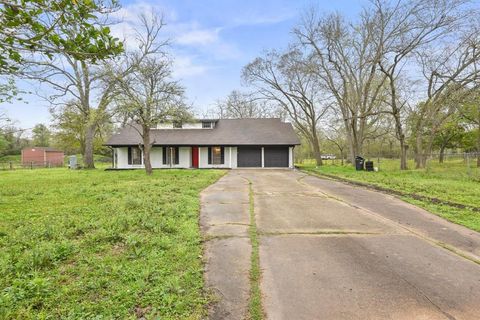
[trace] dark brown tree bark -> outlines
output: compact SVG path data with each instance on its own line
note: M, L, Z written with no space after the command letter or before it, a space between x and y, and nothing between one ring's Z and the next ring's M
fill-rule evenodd
M445 146L443 146L440 148L439 159L439 163L443 163L444 162L445 150Z
M407 157L408 145L405 144L405 139L403 138L404 139L400 139L400 163L400 170L407 170L408 168L407 161Z
M315 161L316 159L316 164L317 166L321 166L323 165L323 161L322 161L320 145L316 133L315 133L312 138L312 145Z

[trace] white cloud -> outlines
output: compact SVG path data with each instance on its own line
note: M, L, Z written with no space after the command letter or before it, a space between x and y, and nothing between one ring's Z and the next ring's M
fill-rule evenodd
M216 67L220 61L237 59L241 56L241 52L235 44L221 38L223 27L206 27L197 21L193 20L181 20L181 17L173 10L165 7L155 2L150 3L143 1L139 1L126 5L112 16L120 23L112 25L111 30L113 35L125 41L127 50L134 49L138 45L137 36L137 30L143 30L138 17L143 14L148 16L154 13L158 13L163 14L166 24L162 32L162 39L171 39L173 45L169 51L174 60L173 69L175 78L181 78L185 79L197 77L205 74L210 70Z
M166 25L163 30L163 38L172 40L173 43L180 46L184 49L195 51L199 54L204 54L215 59L235 59L240 56L240 52L234 44L226 41L221 38L222 27L212 28L206 28L195 21L184 21L180 22L175 11L169 10L164 13L166 9L158 5L154 5L143 2L138 2L126 6L114 14L113 18L120 22L111 26L111 31L114 36L125 41L125 45L127 49L135 49L138 43L137 38L137 30L141 30L142 26L140 24L139 17L141 14L150 15L154 12L164 14Z
M173 70L173 74L175 78L185 78L192 77L204 74L210 68L207 66L193 63L194 57L188 56L176 56L174 62Z
M178 35L177 40L176 38L176 43L184 45L200 45L202 46L217 42L219 41L219 33L220 29L219 28L215 29L194 29L190 30Z
M296 12L292 10L284 10L281 12L266 14L262 13L262 14L256 12L254 13L247 13L234 19L232 23L232 27L241 26L246 26L263 25L274 24L286 21L291 19L296 16Z

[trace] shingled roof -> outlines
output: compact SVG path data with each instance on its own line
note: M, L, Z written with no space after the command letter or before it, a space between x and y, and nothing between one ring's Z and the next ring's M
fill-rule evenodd
M211 129L151 129L151 140L154 141L154 145L175 145L179 146L186 145L290 145L299 145L300 142L291 124L282 122L279 118L269 118L265 119L221 119L216 122L215 128ZM112 146L125 146L142 144L142 138L136 129L130 126L127 126L118 133L112 136L105 145Z

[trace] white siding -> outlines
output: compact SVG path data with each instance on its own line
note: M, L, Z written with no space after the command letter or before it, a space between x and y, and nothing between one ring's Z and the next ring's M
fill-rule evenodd
M266 148L262 147L261 148L261 167L264 168L265 166L265 151L264 149Z
M161 124L157 124L156 128L159 129L173 129L173 123L159 123Z
M289 147L289 168L293 168L294 166L294 156L293 158L294 154L293 149L294 149L293 147Z
M128 165L128 147L122 147L117 149L117 168L122 169L140 168L144 168L144 165ZM190 168L191 164L191 147L179 147L179 164L171 166L174 168ZM164 165L163 160L162 147L153 147L151 153L151 160L153 168L170 168L170 165Z
M179 147L179 164L174 166L174 167L181 168L190 168L191 166L191 147Z
M160 147L153 147L151 150L151 158L150 156L152 167L155 168L161 168L163 159L162 156L162 148Z
M202 123L185 123L183 124L182 125L182 129L202 129Z
M202 122L196 122L194 123L184 123L182 124L182 128L175 128L173 127L173 123L162 123L157 125L156 128L159 129L174 129L178 130L185 129L203 129L203 127ZM214 123L212 123L212 128L214 125Z
M208 147L199 147L199 168L237 168L237 147L225 147L224 152L224 164L220 165L208 165ZM144 168L144 165L128 165L128 147L119 147L121 148L116 148L117 168L121 169L138 168ZM179 165L173 165L172 168L191 168L191 147L179 147ZM163 165L162 147L153 147L151 152L152 168L170 168L170 165ZM294 147L289 147L289 168L294 168Z
M128 149L127 147L123 147L121 148L116 148L117 150L117 168L128 168Z
M190 168L191 164L191 148L189 147L179 147L179 164L174 164L171 166L168 164L163 164L163 148L161 147L156 147L154 148L159 150L158 151L156 159L158 159L153 166L153 160L152 162L153 168Z
M217 165L209 164L208 163L208 147L199 147L199 167L202 168L236 168L237 166L237 148L235 147L225 147L224 150L224 164Z
M232 166L229 168L236 168L237 166L237 147L232 147L230 148L232 151Z

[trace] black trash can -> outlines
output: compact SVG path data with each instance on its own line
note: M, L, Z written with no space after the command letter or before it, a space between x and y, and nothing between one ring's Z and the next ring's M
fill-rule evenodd
M373 161L366 161L365 164L365 170L368 171L374 171L374 165Z
M356 170L359 171L364 170L364 166L365 160L363 157L357 156L356 156L355 160Z

